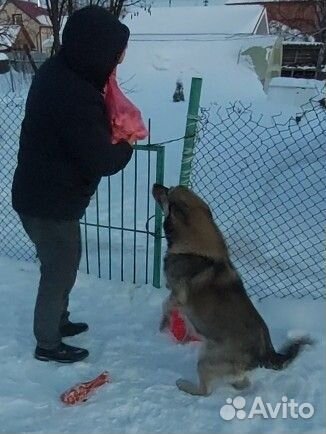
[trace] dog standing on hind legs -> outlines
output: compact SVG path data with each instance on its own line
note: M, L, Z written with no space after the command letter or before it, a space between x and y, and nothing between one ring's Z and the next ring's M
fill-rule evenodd
M214 222L212 214L207 204L189 189L181 186L169 188L157 184L153 185L153 195L164 214L164 229L168 247L164 261L164 269L168 288L171 292L163 308L162 329L168 326L171 310L177 308L182 312L186 319L203 340L203 345L199 358L197 368L200 383L196 384L180 378L176 383L179 389L187 393L206 396L212 393L215 383L227 381L240 390L250 385L247 374L253 368L262 367L270 369L284 369L295 359L304 345L313 343L308 336L290 342L278 353L274 349L267 326L247 295L241 279L230 259L226 244L220 231Z

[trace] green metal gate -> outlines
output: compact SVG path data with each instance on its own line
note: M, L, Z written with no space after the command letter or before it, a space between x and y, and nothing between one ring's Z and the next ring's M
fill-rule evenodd
M104 178L101 183L82 221L83 255L80 269L89 273L96 274L100 277L124 281L131 281L138 284L145 283L151 283L156 287L160 287L162 240L162 213L152 197L151 192L153 182L164 184L164 168L165 150L163 146L149 145L136 145L133 158L125 170L111 178Z

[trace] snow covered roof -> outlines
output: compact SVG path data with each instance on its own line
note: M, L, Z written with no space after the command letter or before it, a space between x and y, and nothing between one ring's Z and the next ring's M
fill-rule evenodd
M18 25L4 25L0 26L0 50L7 49L11 48L14 44L21 29L22 28Z
M132 35L181 35L201 35L234 34L255 34L260 23L265 17L265 10L263 6L257 5L252 5L248 6L239 6L235 7L229 6L201 7L159 8L152 8L151 12L140 10L138 15L132 14L128 14L123 21L130 29Z
M50 19L48 15L39 15L41 16L37 16L37 21L42 25L47 26L51 26L52 28L52 24Z

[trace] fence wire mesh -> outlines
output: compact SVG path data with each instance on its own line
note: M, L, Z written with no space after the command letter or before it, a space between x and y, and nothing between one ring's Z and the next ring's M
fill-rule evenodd
M292 296L298 298L309 296L314 299L325 298L323 268L324 234L326 218L326 191L325 187L326 161L326 119L325 100L310 100L296 116L265 116L257 114L251 107L239 102L225 106L214 105L201 111L191 178L191 187L208 201L230 248L231 256L244 279L249 293L261 299L271 295L282 297Z
M17 163L17 156L20 130L25 108L25 98L14 94L0 97L0 183L1 187L0 192L1 197L0 216L0 255L6 256L20 260L36 261L35 252L32 244L26 235L23 229L16 213L13 211L11 203L11 188L14 171Z
M153 283L157 288L160 284L161 250L161 214L150 193L152 184L156 182L163 183L164 169L164 147L152 145L149 141L147 145L137 145L132 159L127 168L112 178L104 178L91 201L86 214L82 221L82 233L83 253L79 270L101 277L137 283ZM26 96L19 97L13 93L0 97L0 178L1 192L0 221L0 255L22 260L36 261L35 248L26 235L18 217L11 204L11 189L14 172L17 164L17 157L21 124L24 116Z

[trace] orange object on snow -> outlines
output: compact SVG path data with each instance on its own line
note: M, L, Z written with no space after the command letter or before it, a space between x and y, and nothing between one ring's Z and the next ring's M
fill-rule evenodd
M144 139L148 136L148 132L143 122L140 110L124 95L118 85L116 77L116 69L108 79L105 91L105 99L110 119L112 130L112 143L115 144L122 140L127 140L131 142Z
M106 383L110 383L111 379L108 372L104 371L104 372L94 379L90 381L82 383L77 384L63 393L60 397L62 402L68 405L75 405L87 401L91 393L92 393L98 388Z
M189 332L186 325L183 317L181 313L176 309L174 309L171 314L169 328L170 333L171 333L178 342L186 343L192 341L200 341L199 337L194 335Z

